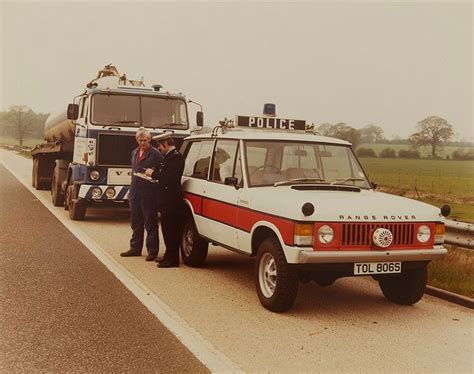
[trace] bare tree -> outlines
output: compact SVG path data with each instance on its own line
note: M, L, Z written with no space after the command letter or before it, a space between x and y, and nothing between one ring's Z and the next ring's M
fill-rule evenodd
M379 126L371 124L369 124L360 129L361 137L361 142L366 143L376 143L384 140L385 139L384 134L384 130Z
M415 146L430 145L432 150L431 155L433 159L437 157L437 150L448 140L453 136L453 127L443 118L436 116L430 116L417 123L417 128L418 132L414 133L409 137L409 141Z
M345 140L351 142L354 149L359 145L361 137L360 131L350 126L345 123L340 122L333 125L328 123L324 123L319 126L317 130L323 135L337 138Z
M20 145L23 145L23 142L26 136L30 134L33 126L35 117L33 111L28 107L24 105L15 105L10 107L6 115L6 119L11 127L14 131L16 135Z

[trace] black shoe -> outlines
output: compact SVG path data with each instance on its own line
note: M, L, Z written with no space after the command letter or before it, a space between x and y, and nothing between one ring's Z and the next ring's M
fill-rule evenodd
M179 262L171 262L167 260L165 260L160 262L159 262L157 266L159 268L168 268L179 267Z
M141 254L142 253L131 250L130 250L120 253L120 256L123 257L130 257L141 256Z
M155 253L149 253L146 257L146 259L144 260L149 261L155 261L156 257L157 259L157 254Z
M156 262L160 262L164 261L164 258L161 256L157 256L155 259Z

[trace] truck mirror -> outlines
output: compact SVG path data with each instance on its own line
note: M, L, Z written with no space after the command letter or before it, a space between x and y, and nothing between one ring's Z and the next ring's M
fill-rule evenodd
M69 104L67 110L67 118L70 120L77 120L79 111L79 105L75 104Z
M204 115L202 111L198 111L197 113L196 111L196 121L197 127L202 128L204 124Z

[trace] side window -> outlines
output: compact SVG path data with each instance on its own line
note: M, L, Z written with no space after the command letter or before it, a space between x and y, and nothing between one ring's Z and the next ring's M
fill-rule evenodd
M231 177L233 173L236 156L238 141L234 140L217 140L216 147L214 153L214 157L213 168L211 176L211 180L223 183L226 177Z
M185 162L185 167L183 173L184 176L188 176L202 179L206 179L208 174L211 156L213 148L214 140L204 140L202 141L195 141L190 143L188 151L186 155Z

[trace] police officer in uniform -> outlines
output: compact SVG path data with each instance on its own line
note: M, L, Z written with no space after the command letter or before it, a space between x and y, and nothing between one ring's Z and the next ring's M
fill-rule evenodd
M157 147L164 157L156 171L150 168L146 170L145 174L158 181L157 186L157 198L158 206L161 216L161 226L166 248L163 260L158 262L158 267L162 268L179 267L179 246L181 238L182 225L184 213L184 206L183 197L181 189L181 179L184 168L184 158L181 154L175 147L175 143L170 132L166 132L152 138L158 142Z
M133 174L137 172L143 173L147 168L152 169L158 168L163 158L160 152L151 145L151 136L150 131L142 127L136 131L136 139L139 146L131 152L132 173L132 179L129 192L129 202L130 206L132 235L129 250L120 254L122 257L141 256L144 239L144 233L145 229L147 233L146 242L146 246L148 253L145 261L154 261L158 254L159 247L158 220L158 212L156 202L154 198L156 188L154 184Z

